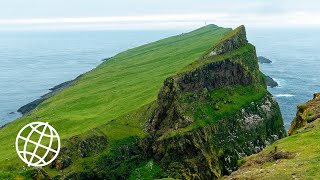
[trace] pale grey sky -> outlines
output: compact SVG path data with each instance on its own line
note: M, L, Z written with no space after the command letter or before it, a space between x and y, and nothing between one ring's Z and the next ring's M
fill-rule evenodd
M103 0L0 0L0 30L56 29L159 29L192 28L202 26L205 21L222 26L234 27L240 24L255 27L292 27L307 26L309 27L320 26L320 1L316 0L259 0L255 1L251 0L189 0L119 0L115 1Z

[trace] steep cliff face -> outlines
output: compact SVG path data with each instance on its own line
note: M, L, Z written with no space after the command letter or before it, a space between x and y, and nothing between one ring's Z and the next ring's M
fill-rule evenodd
M216 178L234 171L237 167L237 161L242 157L261 151L265 146L286 135L280 111L277 103L274 99L266 90L264 77L259 71L255 48L247 42L245 28L241 26L230 33L208 52L195 62L184 69L176 75L167 79L159 93L157 105L153 115L145 126L152 137L148 144L148 153L164 168L165 176L187 179L201 179Z
M320 124L320 93L315 93L313 99L309 101L304 104L298 105L297 109L297 113L295 119L293 120L288 132L289 135L294 135L292 134L298 133L307 129L310 128L317 126Z
M209 53L205 54L203 57L207 58L211 56L219 55L227 53L239 48L248 43L246 36L246 31L244 26L242 25L241 25L222 39L211 49Z
M225 179L236 179L234 180L243 179L319 179L320 175L319 166L320 161L319 157L320 145L319 147L320 127L320 93L315 93L313 99L305 103L298 106L297 115L293 121L289 130L289 136L282 139L274 143L270 146L259 153L246 157L241 160L241 167Z
M182 134L166 138L156 140L152 145L152 150L153 156L164 168L171 177L187 179L200 178L200 179L217 178L224 174L228 174L237 169L237 163L240 158L261 151L267 145L284 136L284 131L282 126L279 108L269 93L261 101L253 103L233 116L219 121L218 124L204 126L191 131L186 132Z

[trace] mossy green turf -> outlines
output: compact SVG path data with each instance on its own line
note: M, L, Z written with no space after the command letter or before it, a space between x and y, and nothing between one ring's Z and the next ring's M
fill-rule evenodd
M197 107L196 113L195 122L192 126L200 127L212 124L214 124L219 120L224 118L231 117L238 113L242 109L247 107L253 102L259 102L263 98L264 98L267 93L267 91L265 87L261 85L255 85L243 86L237 85L239 86L231 86L224 88L215 90L211 92L209 97L211 102L215 102L214 106L208 103L199 105ZM215 111L215 105L219 109Z
M320 179L320 144L319 146L320 138L320 125L314 128L292 136L287 137L275 142L275 143L265 149L265 150L258 154L253 155L244 159L244 161L249 161L253 159L261 159L258 157L262 154L267 154L271 151L275 149L275 146L277 146L278 151L282 151L287 152L294 153L294 157L291 159L281 159L275 162L268 162L264 164L253 164L253 165L241 168L240 171L241 175L236 176L241 179L246 179L246 177L250 177L254 179L295 179Z
M162 40L122 52L81 77L76 84L44 102L28 116L19 119L7 125L0 130L0 171L8 171L10 168L18 170L22 169L23 164L16 154L14 144L16 135L22 127L30 122L37 121L48 122L59 132L61 139L66 139L74 135L80 134L116 119L136 110L156 100L157 95L164 80L185 66L191 63L204 52L209 49L227 33L232 29L221 28L213 25L209 25L192 32L183 34ZM132 135L131 129L129 128L122 132L121 136ZM117 133L115 129L113 137L117 137ZM140 130L137 134L141 134Z

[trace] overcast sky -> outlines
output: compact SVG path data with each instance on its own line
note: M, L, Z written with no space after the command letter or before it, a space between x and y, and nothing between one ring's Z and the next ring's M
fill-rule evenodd
M205 22L230 27L235 27L241 24L252 27L260 27L264 28L273 27L320 27L320 1L318 0L227 0L167 0L118 0L114 1L106 0L0 0L0 30L19 30L42 29L162 29L195 28L204 25Z

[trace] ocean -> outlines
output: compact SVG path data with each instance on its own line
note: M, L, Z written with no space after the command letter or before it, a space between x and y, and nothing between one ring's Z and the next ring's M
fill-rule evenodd
M301 104L313 98L313 94L316 92L320 92L320 46L317 44L320 42L319 29L308 29L299 28L295 29L249 29L247 33L248 39L256 46L257 54L268 58L274 62L271 64L261 64L260 68L263 73L272 77L279 83L279 87L273 88L269 88L269 90L276 98L280 106L283 117L284 118L285 126L288 129L296 114L298 104Z
M38 98L49 91L53 86L72 79L83 73L88 71L100 64L102 59L111 57L120 52L137 46L170 36L179 34L187 31L180 30L168 31L65 31L29 32L0 32L0 126L22 116L16 112L18 108ZM278 100L285 122L286 128L288 128L296 112L296 106L312 98L313 93L320 91L320 84L318 83L320 79L320 48L318 45L320 38L317 33L318 29L247 29L248 40L256 46L258 55L268 58L274 62L271 64L264 64L260 65L261 71L272 77L279 83L279 87L268 89Z

